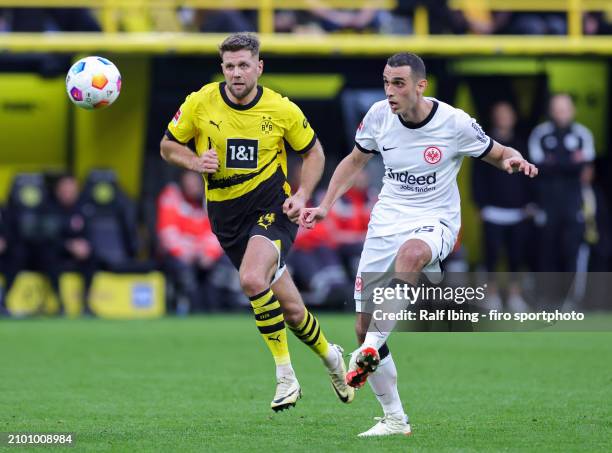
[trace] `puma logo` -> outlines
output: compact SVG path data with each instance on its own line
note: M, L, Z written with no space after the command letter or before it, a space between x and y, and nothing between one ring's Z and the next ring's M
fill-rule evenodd
M268 336L268 340L272 341L276 341L280 343L281 343L280 338L280 334L275 337L277 338L271 337L273 336Z
M218 124L211 120L209 120L209 122L212 126L213 124L220 132L220 124L223 122L221 121L220 120Z
M274 223L275 219L275 213L268 213L259 217L257 224L267 230L269 226L270 226Z

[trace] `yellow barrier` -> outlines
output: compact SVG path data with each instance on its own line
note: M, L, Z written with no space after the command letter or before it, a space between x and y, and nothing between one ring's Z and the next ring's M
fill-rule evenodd
M114 274L106 272L98 272L94 279L90 293L90 304L92 312L101 318L114 319L146 319L162 317L165 313L165 280L163 274L159 272L153 272L145 274Z
M408 50L423 55L455 56L478 55L516 55L520 56L557 55L612 55L612 37L604 36L579 37L555 36L530 37L504 36L485 37L477 36L402 36L370 35L356 39L354 35L333 35L311 36L283 34L261 35L264 57L271 55L299 56L312 55L387 56L396 52ZM14 53L41 52L54 52L144 54L195 54L218 55L218 44L225 38L226 34L160 33L85 34L81 33L59 34L11 34L0 34L0 49Z
M54 294L47 278L39 273L31 272L21 272L16 278L10 290L6 296L6 307L13 316L20 317L40 314L53 315L58 313L60 308L58 299Z
M161 272L153 272L142 274L115 274L107 272L98 272L94 277L90 291L90 305L92 312L100 318L119 319L142 319L157 318L165 315L165 278ZM40 273L23 271L19 273L10 291L6 296L6 307L13 316L20 317L36 315L57 315L60 311L60 303L46 277ZM84 284L81 275L74 273L63 273L60 279L60 289L64 306L64 316L72 318L77 317L82 313Z

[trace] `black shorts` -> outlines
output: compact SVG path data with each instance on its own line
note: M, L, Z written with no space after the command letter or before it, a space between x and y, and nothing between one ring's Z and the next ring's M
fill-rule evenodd
M271 240L276 245L280 252L280 263L279 268L283 266L288 253L297 233L298 226L289 220L287 216L283 213L282 208L287 196L283 189L286 178L280 167L274 175L262 183L254 190L236 199L219 202L213 202L209 201L207 206L212 228L224 250L236 268L239 269L249 240L252 236L261 235Z
M290 221L288 217L282 212L282 205L277 208L261 214L250 226L248 233L243 235L240 239L230 246L225 247L221 244L226 254L237 269L239 269L247 247L248 242L252 236L264 236L276 245L280 255L279 265L279 269L283 267L288 253L295 239L298 229L298 225Z

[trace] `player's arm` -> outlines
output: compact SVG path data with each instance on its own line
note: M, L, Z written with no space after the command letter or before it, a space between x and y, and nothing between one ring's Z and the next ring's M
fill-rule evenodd
M482 159L486 162L510 174L517 172L523 173L532 178L538 175L538 168L533 164L524 159L520 152L513 148L505 146L493 140L493 145L490 151Z
M313 228L316 223L325 217L335 202L353 185L355 178L373 156L371 153L364 153L355 146L351 153L342 160L335 170L331 179L325 196L318 207L303 209L300 216L300 225L306 228Z
M219 166L218 157L215 150L212 148L200 156L196 154L185 145L169 138L165 134L160 143L160 152L163 159L171 164L200 173L213 173L217 171Z
M290 220L297 223L301 211L311 197L313 192L321 177L324 169L325 158L322 146L317 138L312 147L306 152L300 155L303 160L301 171L300 186L296 193L289 197L285 202L283 206L283 210Z

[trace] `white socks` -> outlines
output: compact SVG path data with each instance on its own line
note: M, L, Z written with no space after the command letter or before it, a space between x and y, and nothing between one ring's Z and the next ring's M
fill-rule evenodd
M340 360L342 360L342 355L338 354L337 349L330 344L327 355L326 357L322 359L325 365L329 371L334 370L338 365Z
M366 335L365 339L362 345L362 348L368 347L372 347L378 351L387 340L391 332L368 331Z
M381 360L376 371L368 377L368 381L371 387L383 409L385 415L392 415L399 418L405 418L405 413L400 398L397 387L397 370L391 354Z

